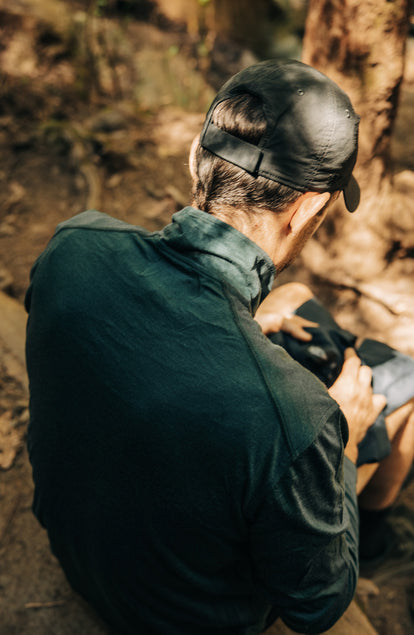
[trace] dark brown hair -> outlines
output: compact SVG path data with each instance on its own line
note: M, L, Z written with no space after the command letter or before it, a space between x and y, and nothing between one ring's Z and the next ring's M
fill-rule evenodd
M194 202L198 208L206 212L213 212L218 208L234 208L247 213L262 210L282 211L285 207L299 198L302 192L293 189L261 176L256 177L227 161L221 159L199 145L195 155L195 164L196 177L193 187L193 194ZM219 127L231 134L257 145L266 130L266 121L260 100L251 94L244 93L219 103L213 114L213 122Z

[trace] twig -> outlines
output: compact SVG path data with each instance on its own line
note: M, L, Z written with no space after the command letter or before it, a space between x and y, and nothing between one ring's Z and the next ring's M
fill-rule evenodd
M62 606L66 603L65 602L64 600L55 600L57 601L35 602L31 602L25 603L24 607L27 609L34 609L53 608L57 607Z

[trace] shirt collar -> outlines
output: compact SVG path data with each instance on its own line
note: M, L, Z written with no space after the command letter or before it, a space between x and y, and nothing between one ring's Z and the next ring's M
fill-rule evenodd
M275 268L271 259L258 245L236 229L212 215L191 207L187 207L172 216L172 223L166 226L161 232L161 239L174 249L185 254L209 269L212 273L236 289L249 303L253 315L256 311L259 305L272 288L275 272Z

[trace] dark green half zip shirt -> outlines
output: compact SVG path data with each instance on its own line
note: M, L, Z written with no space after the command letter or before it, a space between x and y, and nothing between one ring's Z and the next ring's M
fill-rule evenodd
M352 600L357 578L357 520L355 487L356 469L344 456L348 428L339 407L319 381L264 336L253 315L273 283L274 267L268 256L244 235L211 215L186 207L162 231L151 233L92 210L63 223L33 267L26 303L28 313L27 360L30 383L30 421L28 442L35 484L34 511L48 532L52 548L73 587L92 604L118 633L146 635L252 635L262 631L271 610L296 631L316 634L332 626Z

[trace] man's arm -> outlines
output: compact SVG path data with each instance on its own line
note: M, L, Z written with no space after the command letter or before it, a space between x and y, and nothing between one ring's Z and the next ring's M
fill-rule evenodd
M370 371L352 352L347 352L345 364L340 376L330 390L331 395L343 409L333 407L312 444L297 457L283 477L278 480L276 465L274 475L269 471L266 483L270 485L259 512L253 520L251 531L251 548L258 582L265 591L270 601L279 611L282 618L292 629L302 633L319 633L331 627L341 616L353 598L358 575L358 517L356 487L356 460L358 443L385 404L384 397L372 395Z
M343 454L343 437L346 432L344 419L339 409L334 409L315 441L297 458L283 477L272 484L272 474L268 473L268 488L262 504L251 525L251 550L256 581L285 623L294 630L301 633L319 633L331 627L341 616L353 598L358 575L358 518L355 488L356 468Z

